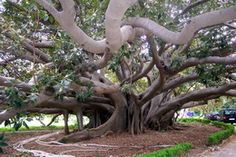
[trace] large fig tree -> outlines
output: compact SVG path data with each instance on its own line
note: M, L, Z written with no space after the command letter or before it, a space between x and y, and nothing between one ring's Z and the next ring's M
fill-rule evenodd
M35 113L64 115L66 136L61 139L65 142L73 142L103 135L112 132L116 133L127 131L133 134L140 134L146 129L153 129L157 130L172 128L174 124L173 119L175 112L181 109L206 104L207 100L213 99L223 96L236 96L235 70L236 58L234 54L236 41L235 33L236 8L234 0L225 1L207 0L145 0L37 0L27 0L13 1L7 0L2 3L1 10L0 25L0 104L0 123L4 122L8 124L14 122L18 127L22 117ZM68 119L70 114L76 115L78 123L78 130L70 134L68 127ZM90 119L88 124L83 124L83 115Z

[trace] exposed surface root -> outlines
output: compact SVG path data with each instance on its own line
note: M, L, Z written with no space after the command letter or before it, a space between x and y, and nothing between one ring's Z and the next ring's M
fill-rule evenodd
M37 144L45 146L60 147L77 147L82 149L86 149L89 151L104 151L100 149L104 149L102 148L107 149L111 149L128 148L135 148L139 149L144 148L144 146L137 145L127 146L113 145L97 144L81 144L79 143L67 144L55 141L52 141L48 142L42 141L38 139L39 140L35 141ZM159 147L157 148L169 147L173 145L160 145L156 144L158 145L150 145L145 147ZM77 151L81 151L79 150L77 149ZM88 150L90 149L92 149L92 150Z
M33 150L24 148L24 145L34 141L37 140L43 140L50 137L55 135L59 133L60 132L53 132L55 133L51 133L44 135L38 136L28 139L18 142L13 145L13 148L20 152L32 153L34 155L32 156L39 157L73 157L75 156L67 155L60 155L44 152L46 151L37 150Z
M137 149L142 149L146 146L137 145L127 146L114 145L96 144L90 143L92 144L85 144L79 143L67 144L56 141L48 141L50 142L42 141L48 138L58 134L60 132L54 132L56 133L51 133L44 135L38 136L31 138L18 142L13 145L13 148L20 152L24 152L31 153L34 155L32 156L41 157L75 157L71 155L63 155L65 154L73 152L95 152L99 151L100 152L118 149L122 148ZM29 144L27 143L34 142L40 145L48 147L70 147L73 149L61 152L58 154L54 154L39 150L33 150L25 148L24 149L24 145ZM145 147L157 147L159 148L168 147L172 145L150 145Z
M145 134L141 134L133 136L127 133L113 134L108 136L91 139L87 141L82 141L78 143L69 143L67 144L56 141L63 136L63 133L58 134L54 133L47 136L49 132L45 133L39 132L10 134L6 134L6 136L9 140L9 146L4 148L5 154L2 154L1 157L18 156L38 156L53 157L69 155L85 157L98 156L136 156L136 155L154 151L156 150L183 142L188 142L193 143L194 149L190 156L197 153L201 152L206 149L206 139L209 134L221 130L210 125L194 124L188 124L188 127L181 127L181 125L175 125L184 129L180 131L174 130L170 130L163 132L158 132L150 130L146 130ZM25 150L19 152L13 148L13 143L18 149L23 147ZM26 154L21 152L29 152ZM31 151L24 151L29 150Z

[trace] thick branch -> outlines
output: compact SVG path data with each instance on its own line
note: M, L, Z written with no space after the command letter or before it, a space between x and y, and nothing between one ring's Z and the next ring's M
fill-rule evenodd
M170 74L172 75L184 70L187 68L201 64L222 64L227 65L236 64L236 56L232 56L222 57L215 56L213 57L207 57L202 59L194 58L190 58L179 67L177 69L171 70L168 69Z
M106 40L112 52L115 51L116 51L120 48L123 43L123 41L127 41L132 34L133 34L133 30L132 27L128 26L123 26L122 28L124 29L120 29L122 19L124 14L129 7L134 4L137 0L118 0L120 1L115 0L111 0L106 11L105 16Z
M188 103L187 103L182 106L181 109L191 108L194 107L204 105L208 103L205 101L193 101Z
M27 109L27 112L34 113L50 114L63 114L65 111L66 110L54 108L39 108L35 107L33 108Z
M44 0L36 0L36 3L37 2L53 15L56 20L58 21L61 26L74 40L74 41L78 43L80 47L90 52L99 54L104 53L105 49L105 48L109 47L110 51L114 52L112 51L118 50L118 48L132 36L134 32L131 26L125 26L121 28L120 29L121 17L122 19L124 13L136 0L125 1L125 0L120 1L116 1L114 0L110 1L108 8L106 12L106 21L105 19L106 35L107 39L96 41L94 40L82 31L77 25L74 21L75 11L74 5L75 5L73 0L60 0L63 10L62 12L58 12L51 4ZM108 44L109 46L106 45Z
M149 19L136 17L132 18L128 18L126 24L129 24L136 27L141 27L153 32L154 35L156 35L163 40L170 43L177 44L185 44L192 39L195 33L201 29L204 28L224 23L228 21L232 20L236 18L236 6L233 6L228 8L210 12L205 13L191 18L184 28L183 28L181 32L173 32L160 25L153 21Z
M36 60L42 60L42 61L47 63L48 62L50 61L50 57L45 53L40 50L32 45L30 43L28 39L24 40L21 43L26 50L30 52L33 56L33 57L31 55L31 58L36 58L34 59ZM14 41L15 39L13 34L9 31L7 32L5 32L4 35L8 38ZM29 55L25 55L21 58L24 58L25 56L25 58L29 57ZM35 57L36 56L38 57Z
M9 86L14 86L20 89L21 90L22 90L26 92L30 92L32 87L30 87L32 86L28 84L20 81L13 78L8 77L0 76L0 86L11 87Z
M235 97L236 95L236 90L230 90L224 93L226 94L223 94L227 96L231 96Z
M48 96L42 93L40 93L35 104L27 104L20 108L11 108L4 111L0 113L0 124L6 120L7 120L13 117L19 113L26 111L33 107L34 107L51 99L52 97L53 96Z
M184 83L196 80L196 78L197 80L199 76L198 75L194 73L195 74L191 74L186 76L181 76L174 79L165 84L162 91L161 92L167 91L171 89L173 89ZM158 92L157 90L157 93L160 93L160 91Z
M61 0L60 2L62 6L63 10L62 12L57 11L50 3L45 0L36 0L37 4L38 3L45 9L50 13L51 13L56 20L61 26L72 38L80 47L90 52L99 54L104 53L106 46L105 40L96 41L94 40L85 33L78 27L74 21L75 11L74 4L73 0L67 0L69 1Z
M160 114L166 113L167 112L172 109L174 109L177 107L181 108L182 106L183 105L189 102L194 101L198 101L198 100L206 98L217 95L223 95L228 91L232 89L236 88L236 83L234 82L230 84L229 84L219 87L218 88L214 87L203 89L198 90L185 94L181 95L177 97L173 100L167 102L162 105L156 113L155 111L155 116L157 116Z
M108 85L104 83L93 80L91 80L87 78L81 77L80 80L82 83L88 84L91 83L95 86L92 89L95 94L107 94L114 93L118 91L119 91L120 87L119 85Z

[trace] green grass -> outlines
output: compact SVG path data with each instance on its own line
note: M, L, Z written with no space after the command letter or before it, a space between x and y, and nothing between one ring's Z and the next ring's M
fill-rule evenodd
M177 120L180 122L192 123L196 122L205 124L209 124L209 123L213 122L213 121L206 119L192 118L182 118Z
M181 122L192 123L210 124L220 128L223 128L223 130L219 131L209 135L208 138L208 145L213 145L218 144L223 141L222 140L227 138L233 134L234 132L234 127L233 125L221 122L213 121L207 119L191 118L183 118L178 120ZM180 143L182 144L178 144L172 147L167 148L156 151L149 153L136 156L138 157L176 157L181 156L191 149L192 145L189 143Z
M225 129L220 131L219 131L210 135L209 134L208 141L208 145L213 145L221 143L222 141L232 135L234 132L235 127L233 125L224 123L222 122L212 122L212 124L219 127L223 127Z
M53 125L49 126L29 126L29 129L27 129L26 127L22 127L17 131L25 131L40 130L57 130L62 129L65 127L63 126L56 126ZM2 127L4 128L0 128L0 132L11 132L15 131L15 129L10 127ZM71 129L75 129L76 127L76 125L70 125L69 128Z
M233 125L221 122L213 121L211 121L207 119L202 119L188 118L184 118L179 120L181 122L189 122L194 123L192 122L197 122L205 124L211 124L217 127L222 128L223 128L223 130L213 133L208 136L208 144L206 145L215 145L220 143L225 139L232 135L234 132L235 127Z
M191 149L192 145L189 143L182 143L171 147L162 149L157 151L152 152L147 154L138 155L137 157L176 157L180 156L184 154Z

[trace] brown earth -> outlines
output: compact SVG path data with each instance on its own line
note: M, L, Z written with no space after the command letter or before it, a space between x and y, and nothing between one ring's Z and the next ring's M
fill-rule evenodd
M42 150L49 153L59 154L63 154L72 155L78 157L124 157L133 156L157 150L170 145L174 145L178 143L187 142L192 143L193 148L187 156L196 156L193 154L197 154L207 149L206 143L208 135L219 130L220 129L210 125L198 124L188 124L182 125L178 125L179 130L171 130L160 132L148 130L143 134L133 136L127 133L117 134L110 134L105 137L101 137L85 141L81 141L78 145L67 145L43 144L39 144L34 141L24 145L25 148L30 149L38 150ZM22 153L18 152L12 148L12 145L18 141L46 134L51 132L30 132L26 133L20 133L6 134L6 136L9 140L9 146L4 148L5 154L0 156L5 157L31 157L32 155L28 153ZM60 134L44 140L44 142L55 141L63 135ZM87 144L86 146L82 144Z

